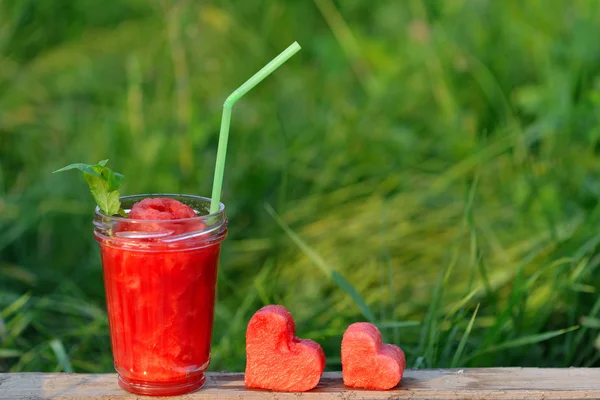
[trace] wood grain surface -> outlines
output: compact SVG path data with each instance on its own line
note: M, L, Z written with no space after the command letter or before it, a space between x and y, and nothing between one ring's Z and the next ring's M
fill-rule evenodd
M345 399L349 400L368 399L472 399L480 398L495 399L559 399L600 398L600 369L571 368L566 369L507 368L407 370L399 386L389 391L354 390L343 386L340 372L325 373L316 389L303 393L289 393L248 390L244 386L242 373L209 373L206 385L196 392L173 398L191 400L209 399L238 400L313 399ZM89 400L127 400L151 398L129 394L118 387L116 374L14 373L0 374L0 400L36 400L40 399Z

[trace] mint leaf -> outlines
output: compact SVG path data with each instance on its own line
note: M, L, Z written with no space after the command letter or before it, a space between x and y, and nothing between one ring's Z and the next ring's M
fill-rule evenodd
M90 188L90 190L96 202L100 208L105 214L110 215L116 214L119 212L120 208L119 194L117 190L109 191L109 182L90 174L84 173L84 177Z
M74 163L76 164L71 164L53 172L53 173L66 171L69 170L73 169L77 169L85 173L87 173L96 176L100 178L101 177L99 173L95 171L93 167L95 166L81 163ZM100 165L100 162L99 164L96 165Z
M106 167L108 160L103 160L98 163L93 165L80 163L72 164L53 172L60 172L73 169L77 169L83 172L84 178L88 184L91 192L98 206L105 214L110 215L119 214L126 217L126 213L121 208L118 189L121 185L124 179L124 175L113 172L110 168Z
M124 178L123 174L115 173L105 166L100 172L101 177L108 183L108 191L113 191L117 190L120 186Z

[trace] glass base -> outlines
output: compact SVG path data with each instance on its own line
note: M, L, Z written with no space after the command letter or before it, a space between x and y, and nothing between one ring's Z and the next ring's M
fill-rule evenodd
M197 375L195 380L177 383L172 383L166 382L162 383L154 382L128 382L119 375L118 380L119 386L127 391L135 394L151 396L172 396L186 394L199 389L204 386L206 379L205 374L204 373Z

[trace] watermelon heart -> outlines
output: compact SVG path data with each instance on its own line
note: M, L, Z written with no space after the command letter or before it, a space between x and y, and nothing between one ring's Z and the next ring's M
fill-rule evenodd
M396 386L401 380L406 364L404 352L398 347L388 344L383 344L381 334L378 328L371 323L359 322L349 326L343 336L341 350L342 372L344 384L349 387L382 390L387 390Z
M256 312L248 324L246 335L246 360L245 385L249 388L253 388L292 392L302 392L312 389L317 386L325 366L325 355L320 345L313 341L300 339L295 336L295 323L291 315L283 306L275 305L268 305Z

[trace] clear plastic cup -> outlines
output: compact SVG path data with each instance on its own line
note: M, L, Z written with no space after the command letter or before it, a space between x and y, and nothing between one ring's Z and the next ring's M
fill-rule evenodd
M100 244L111 341L115 368L118 373L120 386L131 393L162 396L187 393L202 387L205 381L205 372L209 364L220 244L227 235L227 220L222 203L219 212L209 215L210 199L196 196L164 194L152 194L121 197L122 206L127 212L137 202L150 197L172 198L188 205L198 212L198 218L163 221L139 220L105 215L97 207L94 222L94 236Z

